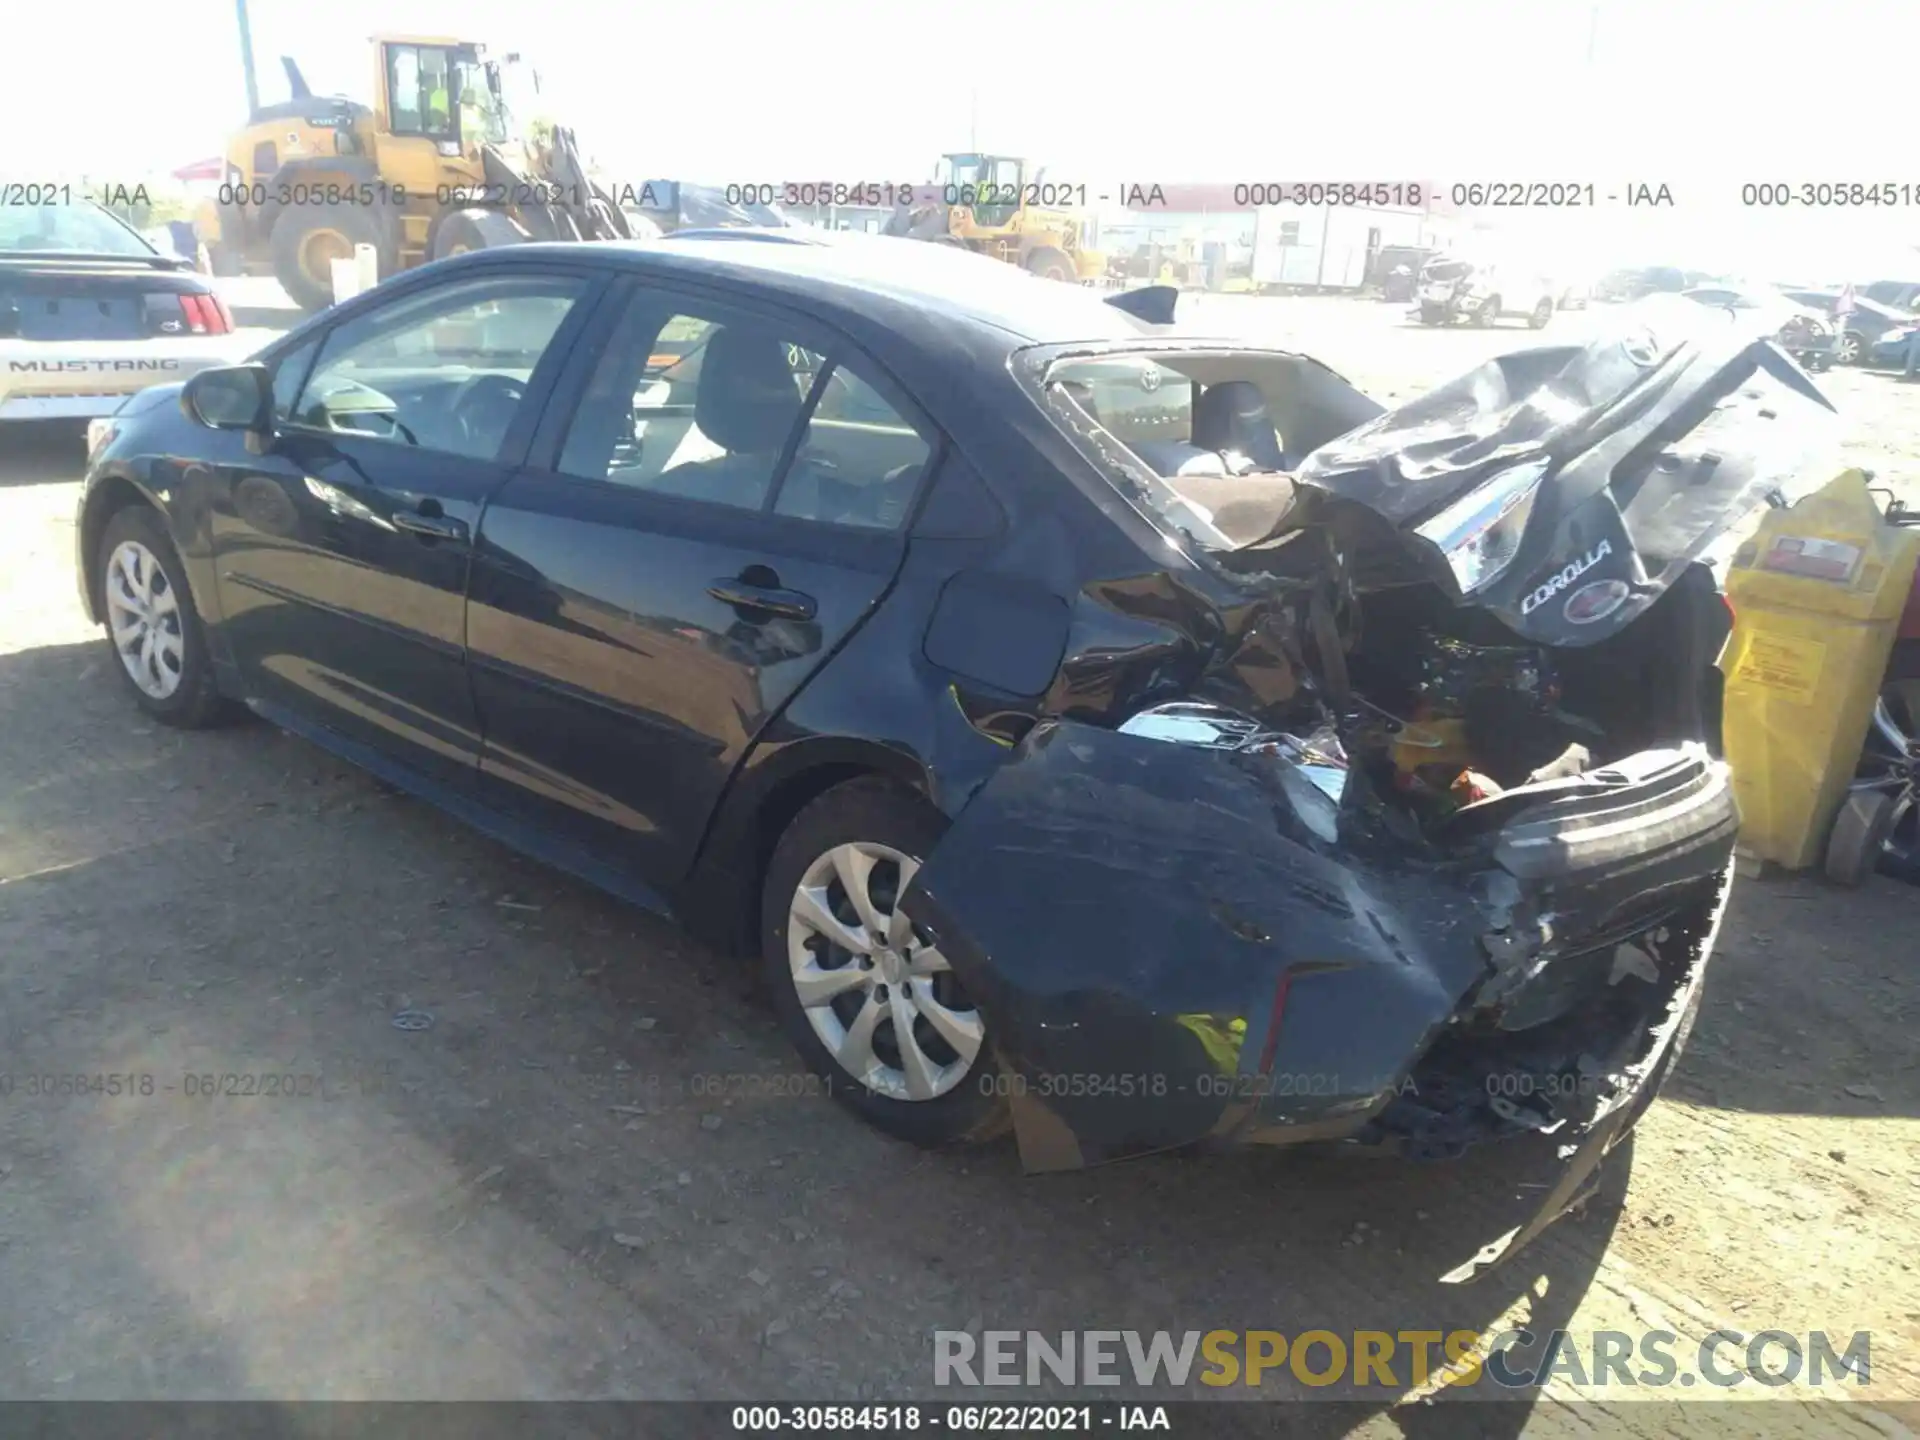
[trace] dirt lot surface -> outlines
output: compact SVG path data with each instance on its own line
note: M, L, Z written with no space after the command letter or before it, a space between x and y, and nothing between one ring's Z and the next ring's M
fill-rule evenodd
M1813 1412L1811 1391L1743 1384L1722 1395L1771 1403L1654 1408L1638 1393L1557 1377L1528 1410L1432 1405L1376 1390L1359 1412L1308 1406L1270 1412L1305 1433L1884 1433L1919 1390L1920 1081L1911 1029L1920 1019L1920 894L1883 879L1849 895L1805 879L1740 885L1685 1064L1594 1202L1507 1269L1467 1288L1434 1281L1489 1237L1487 1177L1470 1164L1426 1170L1262 1154L1157 1159L1069 1177L1023 1178L1010 1143L961 1157L917 1154L869 1132L828 1102L777 1093L799 1069L747 974L654 919L525 860L263 724L187 735L143 722L75 605L71 542L81 445L70 433L4 434L0 453L0 1077L0 1397L931 1398L935 1329L1490 1329L1675 1330L1686 1347L1713 1330L1872 1333L1872 1384ZM1423 332L1392 307L1331 300L1219 301L1223 319L1289 339L1391 403L1530 335ZM1852 423L1851 455L1920 498L1920 390L1852 371L1823 381ZM152 1076L153 1093L28 1095L28 1076ZM189 1091L257 1075L323 1076L323 1095L209 1097ZM391 1018L407 1008L430 1013L432 1028L403 1032ZM1274 1371L1262 1396L1306 1393Z

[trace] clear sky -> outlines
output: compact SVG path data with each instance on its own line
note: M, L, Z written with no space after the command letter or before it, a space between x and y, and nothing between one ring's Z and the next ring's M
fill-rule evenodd
M366 37L379 30L453 34L524 52L540 67L546 99L618 179L926 179L937 154L973 144L1046 162L1053 178L1108 182L1164 180L1560 179L1671 184L1676 212L1581 218L1587 238L1637 237L1662 250L1684 235L1745 243L1883 244L1920 238L1920 210L1795 217L1738 210L1742 180L1889 180L1920 188L1911 69L1920 56L1920 0L1598 0L1294 0L1187 0L1160 5L1021 0L720 0L627 4L617 0L251 0L256 58L266 99L284 96L277 56L295 54L316 90L366 97L373 69ZM233 0L5 0L10 59L0 91L0 170L138 177L212 155L245 110Z

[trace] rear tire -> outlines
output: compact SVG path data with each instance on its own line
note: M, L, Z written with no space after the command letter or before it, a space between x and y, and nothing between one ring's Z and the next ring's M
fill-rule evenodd
M1824 867L1828 879L1846 888L1857 888L1876 870L1886 840L1896 819L1894 798L1882 791L1858 791L1849 795L1838 812L1826 849Z
M762 898L762 959L776 1014L805 1063L840 1102L888 1135L922 1146L940 1147L984 1141L1006 1130L1010 1117L984 1021L944 964L933 949L893 911L913 869L932 852L945 828L944 816L919 797L887 781L867 777L832 788L803 809L781 837L768 867ZM894 1025L906 1015L910 1048L903 1048ZM828 940L829 931L859 941L864 951ZM846 877L851 873L865 899L857 904ZM801 985L807 984L813 1004L802 1003ZM909 1087L927 1092L925 1098L908 1098ZM821 916L817 929L801 917ZM876 944L875 919L885 931Z
M1530 316L1528 322L1530 327L1537 330L1545 328L1553 317L1555 307L1552 298L1541 299Z
M142 710L162 723L191 730L232 721L239 709L217 691L202 624L186 581L184 567L159 514L142 504L118 510L106 524L98 552L95 604L105 620L112 666Z
M244 273L244 266L241 259L237 253L224 244L216 243L207 247L209 272L216 278L227 278L238 277Z
M271 240L274 273L281 286L300 308L314 314L329 307L334 300L330 267L322 264L322 258L340 253L351 255L359 244L372 244L381 250L380 270L383 279L391 264L373 216L365 208L349 205L315 205L287 209L274 224Z
M1483 328L1491 328L1495 327L1502 312L1503 298L1495 294L1476 312L1474 324Z
M1024 268L1031 274L1043 279L1070 282L1076 280L1076 272L1071 260L1064 252L1052 247L1042 247L1030 253L1026 259Z

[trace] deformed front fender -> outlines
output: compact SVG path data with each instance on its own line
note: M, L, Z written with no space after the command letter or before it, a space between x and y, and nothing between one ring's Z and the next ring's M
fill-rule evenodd
M1030 1171L1066 1169L1222 1138L1256 1126L1265 1141L1350 1135L1383 1106L1489 964L1479 938L1489 925L1473 873L1381 865L1339 853L1300 818L1302 774L1280 755L1209 750L1067 721L1039 725L961 812L902 900L907 914L934 938L988 1021L1011 1097L1023 1163Z

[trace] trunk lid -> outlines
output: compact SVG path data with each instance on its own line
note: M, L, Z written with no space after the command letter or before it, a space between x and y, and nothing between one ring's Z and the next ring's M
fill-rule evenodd
M126 264L90 264L83 261L35 259L0 262L0 339L50 342L131 340L191 333L179 297L204 293L204 285L188 273Z
M1836 439L1834 407L1791 359L1749 322L1675 297L1661 297L1630 308L1583 345L1545 345L1502 356L1319 447L1302 461L1295 478L1311 504L1364 510L1396 533L1385 546L1362 525L1350 544L1360 588L1431 578L1465 604L1489 610L1526 639L1549 645L1590 645L1624 629L1666 591L1682 571L1775 494L1789 501L1804 491ZM1466 587L1439 542L1422 533L1521 467L1535 467L1538 477L1497 572ZM1281 523L1291 530L1302 517L1296 507Z

